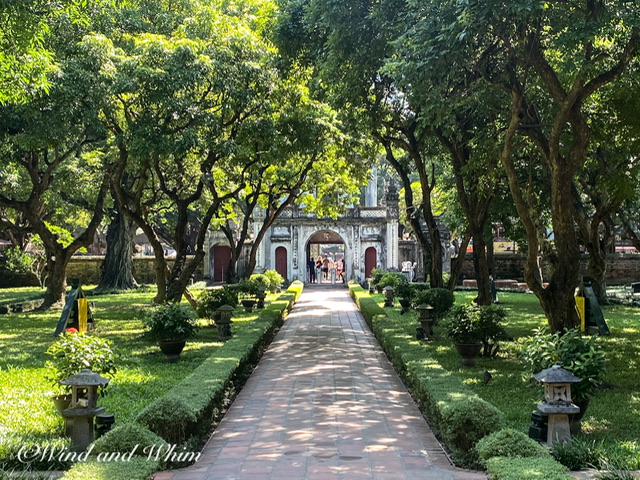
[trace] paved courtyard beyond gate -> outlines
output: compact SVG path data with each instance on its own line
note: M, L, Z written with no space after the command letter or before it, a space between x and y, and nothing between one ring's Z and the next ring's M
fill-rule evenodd
M333 479L356 480L363 479L468 480L485 478L484 474L453 468L430 429L374 338L345 288L332 289L307 287L282 328L205 447L199 460L191 467L156 474L156 480L316 480Z

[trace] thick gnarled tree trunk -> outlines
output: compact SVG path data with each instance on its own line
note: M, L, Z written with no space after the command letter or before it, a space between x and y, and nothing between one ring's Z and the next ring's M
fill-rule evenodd
M138 286L134 276L133 252L135 232L135 225L131 218L127 216L118 208L116 208L112 219L107 229L107 249L101 272L101 279L96 289L97 291L116 290L129 290Z

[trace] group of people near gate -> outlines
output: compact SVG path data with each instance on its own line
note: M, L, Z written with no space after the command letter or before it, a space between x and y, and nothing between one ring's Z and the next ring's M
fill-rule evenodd
M325 283L334 281L341 281L342 283L346 283L346 275L344 259L334 260L326 254L323 256L319 256L315 259L311 256L307 263L307 271L309 283ZM335 277L331 276L335 273Z

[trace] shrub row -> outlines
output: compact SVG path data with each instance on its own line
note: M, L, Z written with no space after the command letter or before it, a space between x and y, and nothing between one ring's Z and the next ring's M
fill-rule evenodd
M487 471L491 479L500 480L573 480L574 477L567 474L567 468L562 465L549 456L543 457L496 457L490 458L487 462Z
M381 346L402 377L417 401L430 420L430 425L434 431L443 441L458 465L468 467L479 467L479 460L475 445L483 437L503 427L505 423L504 415L496 407L480 398L457 378L441 367L436 361L429 357L427 350L412 338L407 336L406 332L390 321L383 311L363 288L356 284L349 284L351 294Z
M128 453L137 445L136 454L146 457L128 462L100 462L95 460L76 465L63 476L63 480L74 480L79 477L85 480L132 480L149 478L150 473L162 466L157 460L148 461L148 446L164 447L168 444L177 445L176 452L193 452L199 450L201 440L208 431L234 389L242 385L266 346L270 342L289 310L302 293L303 286L302 282L293 282L289 289L266 307L258 318L245 327L241 335L234 336L183 380L163 396L143 409L137 417L135 424L119 426L95 442L93 453L112 452ZM122 468L123 464L137 465L133 472Z
M566 480L572 478L566 474L566 468L554 460L546 448L542 447L523 433L504 428L505 422L504 414L493 405L479 397L459 379L446 370L430 356L427 350L387 317L370 295L357 284L349 284L350 292L375 336L425 414L429 417L429 424L451 453L457 465L470 468L486 468L492 480L532 480L546 478L553 480Z
M385 312L367 292L356 284L351 284L350 282L349 286L351 294L366 321L370 327L374 317L378 315L385 315Z

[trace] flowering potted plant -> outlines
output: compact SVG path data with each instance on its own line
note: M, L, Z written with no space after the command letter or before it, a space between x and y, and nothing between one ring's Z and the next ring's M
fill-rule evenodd
M58 394L53 397L56 407L60 412L67 408L71 399L69 387L59 383L84 369L89 369L105 377L111 378L116 374L115 356L111 342L93 335L78 333L76 329L69 329L66 333L61 335L45 352L52 357L44 364L47 369L46 378L58 388ZM99 390L104 393L106 386Z

